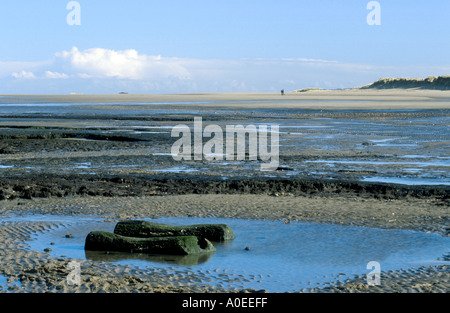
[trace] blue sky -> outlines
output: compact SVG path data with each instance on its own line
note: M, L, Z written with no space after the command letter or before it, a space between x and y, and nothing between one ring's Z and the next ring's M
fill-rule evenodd
M126 1L106 0L79 0L81 25L68 25L66 16L74 11L67 8L68 0L16 0L0 2L0 33L2 40L0 51L0 93L115 93L121 91L136 93L217 92L273 92L281 89L292 90L309 87L332 88L345 88L367 84L381 77L421 77L450 74L450 38L450 0L423 1L379 0L381 25L368 25L367 16L370 12L366 0L315 1L293 0L211 0L173 1L130 0Z

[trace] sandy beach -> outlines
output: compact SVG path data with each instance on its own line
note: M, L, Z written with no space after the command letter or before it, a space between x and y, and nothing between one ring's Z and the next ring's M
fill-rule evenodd
M258 292L265 289L226 289L227 280L236 279L221 268L216 269L222 275L216 286L205 283L206 275L202 271L128 266L89 260L77 260L81 267L81 283L73 286L68 280L70 258L50 256L47 252L28 249L30 241L36 235L70 227L63 221L67 217L91 216L112 223L125 219L169 217L207 217L275 221L286 223L303 222L388 229L403 229L449 236L450 228L449 220L450 186L438 182L447 180L448 135L437 129L432 129L441 136L428 136L429 117L440 127L450 115L450 92L429 90L355 90L295 92L276 94L103 95L5 95L0 97L0 104L18 104L19 110L0 114L0 292L7 293L97 293ZM167 127L190 122L194 114L201 114L207 121L223 125L229 122L265 123L282 120L289 126L307 124L310 129L290 130L284 135L288 147L309 137L320 138L336 134L333 129L324 134L330 120L345 124L347 128L342 133L354 137L330 137L326 147L320 150L307 145L283 149L280 156L282 168L267 176L247 163L216 164L202 161L179 164L167 156L171 142ZM447 293L450 289L449 253L441 257L445 264L381 272L381 284L374 286L367 285L365 275L358 275L340 282L331 277L329 283L303 288L296 292L319 293L393 293ZM360 138L361 125L349 125L355 118L363 124L384 122L386 129L407 129L412 120L420 144L413 145L409 142L387 146L377 128ZM400 178L440 179L434 184L400 184L363 180L367 175ZM63 110L47 113L23 112L20 104L35 105L50 104L63 106ZM52 222L20 219L32 215L52 216ZM193 171L167 172L163 169L183 167ZM352 167L357 161L362 167ZM395 133L394 140L402 137Z
M375 101L377 109L411 109L424 108L424 101L427 109L441 109L448 108L449 91L443 90L407 89L356 89L330 90L315 90L303 92L293 91L287 92L283 95L276 93L212 93L190 94L114 94L103 95L83 94L57 95L2 95L1 102L16 103L69 103L114 104L121 103L143 105L150 103L154 106L166 106L170 104L172 108L185 108L189 106L219 108L225 103L227 108L253 108L256 103L258 108L273 108L274 104L279 108L307 108L312 109L316 108L341 110L356 109L368 109L367 100ZM375 108L371 105L370 109Z

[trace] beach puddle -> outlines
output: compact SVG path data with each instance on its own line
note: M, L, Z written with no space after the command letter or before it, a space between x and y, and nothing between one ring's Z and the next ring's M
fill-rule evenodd
M173 167L164 169L158 169L153 171L158 172L162 172L179 173L190 173L199 171L197 169L187 168L183 166L177 166Z
M313 166L314 170L321 164L321 170L312 171L310 173L321 172L325 175L330 172L339 173L347 173L356 175L352 178L362 181L377 183L390 183L408 185L450 185L447 169L450 167L450 163L448 159L443 157L433 157L408 155L401 159L384 161L374 160L328 160L324 159L304 161L300 166ZM371 176L363 175L368 173L375 174Z
M362 161L338 160L315 160L311 161L304 161L310 163L324 163L327 165L332 166L335 164L345 164L368 165L399 165L397 164L404 165L413 165L423 167L439 166L444 167L450 167L450 161L442 161L440 160L427 162L415 161L417 162L411 161L400 161L402 160L394 161L378 161L374 160Z
M5 276L1 275L0 276L0 291L3 288L7 287L7 278Z
M22 286L22 284L17 280L11 281L10 282L6 276L0 275L0 292L8 290L9 291L19 290Z
M220 284L228 288L247 288L264 289L270 292L290 292L312 287L357 275L368 274L367 264L372 261L379 262L382 271L394 270L446 263L437 259L449 252L450 238L435 234L406 230L395 230L295 222L287 224L281 221L266 221L235 219L207 218L170 218L148 219L153 222L177 225L185 225L205 223L227 223L233 230L236 236L234 240L220 243L214 242L217 251L211 254L192 256L152 255L123 253L85 252L84 247L85 238L90 231L96 230L113 231L116 222L105 222L99 219L75 217L52 217L56 221L68 224L53 231L38 235L29 243L32 250L42 251L46 248L51 248L50 255L54 257L65 257L79 259L87 259L141 267L158 268L175 271L185 270L194 271L202 276L208 284ZM50 218L34 216L34 219L48 220Z
M450 185L450 181L448 180L444 180L440 181L436 179L422 179L402 177L367 177L362 179L362 181L369 182L373 182L390 183L408 185L426 185L430 186L432 185L436 186L441 185Z

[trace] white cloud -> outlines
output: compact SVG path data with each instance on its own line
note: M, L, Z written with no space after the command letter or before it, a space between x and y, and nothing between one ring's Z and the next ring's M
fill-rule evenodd
M191 77L188 71L182 64L182 60L177 58L164 58L158 55L156 56L140 54L134 49L122 50L115 50L100 48L94 48L81 51L75 46L69 51L64 51L55 55L70 62L70 66L77 71L79 77L111 78L141 80L148 80L169 78L188 79Z
M70 76L64 73L54 72L50 71L46 71L45 73L45 77L47 78L54 79L66 79Z
M33 72L30 72L28 71L23 70L18 72L14 72L10 75L17 79L35 79L36 77Z
M74 47L70 50L57 53L53 59L37 62L14 61L4 62L0 61L0 75L3 91L20 92L24 90L35 92L56 92L77 91L91 93L105 93L123 91L134 93L179 93L202 92L276 92L282 89L293 90L309 87L332 88L346 88L365 85L383 77L421 77L445 75L450 71L448 66L435 67L423 66L388 66L342 62L333 60L302 58L256 58L234 59L196 59L165 57L140 53L134 49L118 50L95 48L83 50Z
M24 61L0 61L0 78L10 78L11 76L17 78L23 78L27 76L31 76L30 73L35 73L45 66L52 66L54 62L47 60L45 61L38 61L34 62Z

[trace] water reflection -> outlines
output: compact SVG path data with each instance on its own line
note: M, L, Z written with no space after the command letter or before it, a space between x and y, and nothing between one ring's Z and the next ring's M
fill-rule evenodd
M99 261L116 262L120 263L124 261L136 261L177 265L187 265L185 266L201 264L207 262L210 260L214 253L205 253L194 255L163 255L155 254L135 253L117 252L91 251L85 250L85 255L86 259L94 261Z

